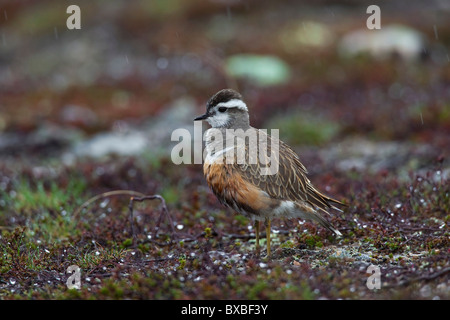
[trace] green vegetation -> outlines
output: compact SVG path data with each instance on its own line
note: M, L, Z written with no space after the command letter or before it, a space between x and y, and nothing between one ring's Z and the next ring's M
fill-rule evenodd
M396 285L395 273L412 264L421 273L428 274L446 267L445 255L449 242L447 201L448 194L440 180L431 179L433 172L424 176L411 176L411 180L400 182L394 177L388 179L374 176L349 179L345 173L336 175L334 185L349 185L354 194L347 194L351 207L342 214L333 216L333 222L345 235L338 240L316 224L308 222L297 226L293 232L272 232L273 258L264 258L265 238L261 238L262 255L255 254L254 238L247 238L251 221L242 216L231 214L216 203L212 206L204 204L202 210L196 211L189 206L180 206L176 197L174 205L169 206L170 213L176 224L183 224L183 229L176 229L177 235L172 235L166 222L163 218L158 238L153 238L153 227L161 212L160 207L151 202L139 204L135 209L135 235L131 235L127 209L127 197L120 201L97 201L84 210L77 222L70 218L75 208L89 197L88 187L97 185L96 176L74 174L73 169L67 168L53 180L34 183L21 180L2 191L4 202L1 218L3 222L0 240L0 273L4 284L0 289L0 296L17 299L33 297L67 299L96 297L101 299L142 298L156 299L213 298L219 296L226 299L315 299L322 296L351 298L372 297L373 293L364 286L364 271L371 263L391 270L392 276L385 274L383 282ZM166 168L146 173L140 161L114 159L116 166L110 168L119 175L128 172L123 168L130 168L148 178L165 174ZM68 290L64 283L67 278L66 268L71 265L78 265L83 273L81 290ZM206 199L209 192L205 189L189 188L184 190L182 198L185 203L195 198ZM404 290L399 287L396 294L400 297L417 297L417 291ZM82 171L92 164L88 162L79 162L75 168ZM283 220L275 219L274 230L286 230L280 224ZM355 188L364 180L366 184L364 189ZM28 280L31 277L40 280L31 285ZM108 163L98 163L97 166L108 168ZM61 215L62 208L67 208L67 215ZM16 219L14 224L9 223L11 216ZM176 179L177 172L173 171L171 178ZM392 196L382 199L386 192ZM379 293L389 296L388 290ZM237 283L243 272L245 277Z
M303 112L295 112L295 113L282 116L277 116L270 120L266 125L267 128L275 129L279 129L280 139L291 145L323 145L331 141L340 132L340 127L338 123L327 119Z

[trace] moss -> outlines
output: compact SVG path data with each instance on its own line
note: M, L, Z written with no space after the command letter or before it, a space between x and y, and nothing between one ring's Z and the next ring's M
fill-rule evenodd
M213 237L212 236L212 229L209 227L208 227L204 229L206 239L207 238Z
M295 246L294 242L291 240L289 240L285 242L280 245L280 248L294 248Z
M130 247L133 243L133 239L132 238L128 238L122 242L121 247L124 248Z
M308 248L313 249L317 247L318 248L322 248L323 246L322 239L321 237L317 235L307 234L303 234L300 238L299 242L302 243L304 243Z
M266 281L261 279L262 280L259 280L253 285L248 289L247 295L248 299L253 300L255 300L263 298L264 294L263 294L266 289L267 287L268 289L268 283L267 285Z
M178 259L179 264L177 268L178 269L180 270L185 268L186 266L186 257L185 255L181 255Z
M336 122L328 120L324 118L315 116L314 115L302 112L287 115L285 116L275 116L270 122L266 124L266 128L279 129L280 139L291 145L322 145L332 140L340 132L340 126Z

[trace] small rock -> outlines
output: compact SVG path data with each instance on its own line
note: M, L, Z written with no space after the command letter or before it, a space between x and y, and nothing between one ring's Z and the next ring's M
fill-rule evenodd
M148 148L148 141L146 137L142 132L135 131L131 131L126 133L119 133L111 132L98 134L93 138L77 145L74 149L74 154L81 156L101 157L108 154L129 155L140 154Z
M365 28L350 32L343 37L338 46L338 50L341 55L345 57L351 57L363 53L367 53L377 59L382 60L391 57L394 53L406 60L410 60L418 58L422 53L425 46L424 36L419 32L409 27L402 25L391 25L389 26L384 26L379 30L370 30Z
M429 298L431 296L432 292L431 287L428 285L424 285L419 291L420 295L424 298Z
M63 107L60 113L60 120L65 123L76 124L80 124L86 126L91 126L95 125L98 121L98 117L93 111L88 108L82 106L69 104Z
M405 142L388 141L382 142L376 142L360 138L350 138L330 147L320 151L320 155L325 163L331 163L343 171L348 171L354 169L361 171L368 170L372 172L377 172L381 170L388 170L401 169L408 170L410 165L411 157L414 153L414 159L426 158L435 151L428 145L412 144Z
M282 84L287 82L290 77L290 68L285 62L276 56L247 54L240 54L229 57L226 61L226 70L229 75L236 77L247 78L254 81L261 86L266 86Z
M295 53L304 49L317 48L324 48L330 45L334 39L334 35L331 29L327 25L312 21L304 21L300 23L296 22L289 25L282 31L280 37L281 43L285 50L290 53Z
M167 107L167 110L141 127L132 129L124 123L118 123L115 131L101 133L88 140L80 142L74 146L71 152L76 156L82 156L101 157L109 154L128 155L136 155L149 151L153 153L162 152L170 156L170 151L174 144L171 144L171 135L174 129L185 128L191 133L191 137L193 137L194 124L193 119L195 112L195 105L192 99L186 98L182 98L177 100ZM65 154L65 158L70 159L69 155Z

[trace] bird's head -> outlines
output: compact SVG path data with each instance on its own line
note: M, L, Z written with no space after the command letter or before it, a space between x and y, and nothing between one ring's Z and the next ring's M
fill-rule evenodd
M208 101L206 107L206 113L194 119L194 121L205 120L214 128L239 128L246 129L249 125L249 118L248 109L245 102L242 100L242 96L237 92L231 89L223 89L211 97Z

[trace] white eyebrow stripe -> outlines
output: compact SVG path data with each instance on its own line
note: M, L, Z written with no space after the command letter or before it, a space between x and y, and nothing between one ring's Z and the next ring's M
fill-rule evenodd
M226 107L228 108L235 107L242 110L248 111L248 109L246 105L242 100L238 99L233 99L226 102L222 102L216 105L218 106L215 107Z

